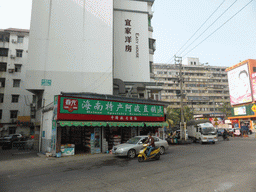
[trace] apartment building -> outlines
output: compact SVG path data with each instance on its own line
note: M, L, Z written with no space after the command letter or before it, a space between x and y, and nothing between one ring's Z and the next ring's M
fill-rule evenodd
M30 135L30 126L29 126L31 110L30 105L32 102L32 94L25 90L24 86L25 72L25 66L27 61L29 36L29 30L9 28L10 29L1 29L0 32L0 136L12 134L17 133L21 133L25 135Z
M153 64L154 81L164 83L163 88L161 95L162 101L170 102L170 106L173 108L180 108L180 98L177 94L180 89L180 85L177 80L180 74L180 66L184 80L183 89L183 93L185 96L183 101L186 106L190 107L193 111L194 115L200 115L204 114L215 115L221 115L221 111L219 110L224 102L230 102L228 84L227 74L225 71L226 67L216 66L210 66L206 64L201 64L198 58L188 58L185 63L181 65L169 64L161 64L159 63Z

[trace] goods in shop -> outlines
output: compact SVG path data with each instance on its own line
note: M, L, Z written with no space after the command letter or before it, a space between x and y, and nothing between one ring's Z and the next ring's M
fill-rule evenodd
M75 145L73 144L64 144L66 145L61 145L61 156L65 156L74 155L75 153Z

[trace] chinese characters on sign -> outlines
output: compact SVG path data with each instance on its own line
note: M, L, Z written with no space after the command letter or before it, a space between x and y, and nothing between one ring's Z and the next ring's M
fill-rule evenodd
M164 115L163 106L132 103L127 103L111 101L99 100L95 100L76 98L78 99L65 98L61 98L61 105L63 105L64 106L60 108L60 113L86 114L99 115L110 115L117 120L136 120L136 117L125 117L128 116L144 116L159 117L163 117ZM125 119L128 118L130 119Z
M132 48L131 44L132 40L131 31L132 27L131 29L131 20L127 19L125 21L125 36L126 34L125 39L125 44L126 42L125 47L125 51L128 52L132 52Z

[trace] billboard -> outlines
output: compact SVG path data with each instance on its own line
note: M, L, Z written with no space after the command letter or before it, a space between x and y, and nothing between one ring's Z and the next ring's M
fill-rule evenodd
M249 59L248 62L250 74L251 87L252 91L253 101L256 101L256 60Z
M244 103L251 102L252 100L252 96L250 80L249 72L248 67L248 63L246 63L242 65L229 71L228 72L229 91L230 95L230 101L231 105L235 105Z

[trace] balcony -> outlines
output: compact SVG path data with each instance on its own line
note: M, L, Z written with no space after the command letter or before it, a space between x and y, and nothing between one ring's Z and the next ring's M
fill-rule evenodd
M153 27L152 26L148 26L148 31L153 32Z
M0 41L0 48L9 48L9 42L4 41Z

